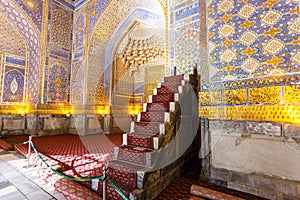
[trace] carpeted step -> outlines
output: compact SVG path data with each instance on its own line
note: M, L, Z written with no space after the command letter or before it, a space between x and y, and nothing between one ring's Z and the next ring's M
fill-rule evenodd
M151 154L151 153L153 150L145 148L140 147L130 146L126 145L128 146L115 147L114 158L114 159L119 160L125 161L130 163L134 163L139 165L143 165L149 167L152 165Z
M143 112L155 112L159 111L164 112L162 111L166 112L170 112L175 110L175 103L173 102L162 102L160 103L144 103L143 106Z
M0 139L0 147L5 150L8 151L8 150L12 150L13 149L13 145L9 143L4 140Z
M164 77L163 81L164 80L163 82L170 82L184 80L184 74L179 75L166 77Z
M165 87L171 88L173 87L177 87L182 85L186 85L186 80L173 80L175 81L163 82L158 84L158 88Z
M178 101L178 93L174 94L175 93L169 93L165 94L151 95L149 97L149 103L158 103L171 102Z
M182 84L184 80L184 75L179 75L177 76L165 77L163 81L159 86L163 86L170 87L182 85Z
M114 200L124 200L116 191L110 184L111 183L107 183L106 191L106 195L107 199ZM98 191L97 189L98 194L103 195L103 184L100 180L98 187ZM132 191L127 191L127 190L120 188L123 193L128 197L130 192Z
M145 169L145 167L137 165L131 163L127 163L119 160L114 160L109 163L108 171L108 175L110 179L114 182L117 187L123 190L130 192L135 189L138 185L140 180L139 179L137 174Z
M165 131L165 129L164 124L156 122L132 122L131 125L130 133L145 133L150 134L155 136L156 135L164 135Z
M162 123L169 122L170 118L170 114L169 112L157 111L155 112L142 112L138 114L137 118L137 122L143 121L146 122L158 122Z
M179 93L180 89L178 88L183 86L175 87L177 86L172 87L168 87L163 85L164 86L159 87L154 89L153 94L154 95L160 94L175 93Z
M138 133L139 134L133 133L126 133L128 134L123 134L123 145L135 146L140 147L151 149L158 149L160 148L161 138L160 136L154 136L150 134L146 134Z

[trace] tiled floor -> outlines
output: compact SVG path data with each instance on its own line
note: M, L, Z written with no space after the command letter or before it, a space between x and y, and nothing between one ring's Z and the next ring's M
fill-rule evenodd
M37 173L40 167L27 167L27 159L13 151L8 152L0 149L0 200L21 200L25 199L34 200L51 200L55 199L62 200L66 200L66 198L52 187L39 178Z

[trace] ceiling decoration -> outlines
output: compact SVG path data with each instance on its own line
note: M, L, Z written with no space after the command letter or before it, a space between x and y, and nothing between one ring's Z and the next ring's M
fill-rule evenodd
M132 73L133 72L137 71L140 66L154 62L158 62L160 60L165 58L164 41L164 34L163 30L148 26L142 23L137 23L133 29L129 33L126 37L121 44L118 52L118 56L122 58L122 61L125 67L129 69Z
M56 0L64 4L66 4L74 8L75 8L85 2L91 1L89 0Z

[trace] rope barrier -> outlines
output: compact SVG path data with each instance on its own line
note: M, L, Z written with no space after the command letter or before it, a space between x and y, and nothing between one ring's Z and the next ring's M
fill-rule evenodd
M129 200L129 198L119 189L111 179L108 180L111 185L120 196L125 200Z
M12 145L17 146L25 144L28 144L29 142L29 141L17 143L9 141L5 139L3 139L4 141Z
M117 193L125 200L129 200L129 199L121 190L121 189L116 186L114 182L110 179L108 179L107 172L108 169L105 165L104 170L104 171L102 175L91 177L75 177L64 174L56 170L45 161L37 150L33 143L31 139L30 140L26 142L20 143L18 144L25 144L30 143L30 144L38 157L47 168L51 170L51 171L64 178L75 181L88 181L96 179L101 179L104 184L106 185L106 181L108 180L108 181ZM104 197L106 197L106 191L103 191Z
M64 174L56 170L51 166L47 163L45 161L41 156L32 142L30 142L32 147L40 160L45 164L47 168L48 168L55 173L61 176L70 180L79 181L89 181L95 179L103 179L103 175L96 176L92 177L75 177Z

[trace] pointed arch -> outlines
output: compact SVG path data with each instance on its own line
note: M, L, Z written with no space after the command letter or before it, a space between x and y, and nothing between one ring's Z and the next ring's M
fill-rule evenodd
M141 1L132 0L130 1L112 1L101 15L92 31L87 49L86 78L85 82L86 84L86 91L87 97L86 102L89 104L94 104L95 100L96 88L99 83L100 77L104 77L102 91L97 91L97 93L101 93L101 96L105 95L109 96L111 74L110 69L111 58L116 37L113 37L123 32L119 30L125 30L132 21L136 18L144 21L151 20L164 20L164 29L168 21L168 12L166 2L161 0ZM136 13L143 13L139 17ZM101 103L108 105L108 101ZM151 19L154 15L155 17Z
M2 13L19 31L25 39L29 47L28 56L28 76L27 83L31 84L27 84L27 92L26 103L37 103L39 94L38 95L39 89L39 71L41 55L40 33L35 25L32 21L23 11L16 3L15 1L10 0L0 1L0 9Z

